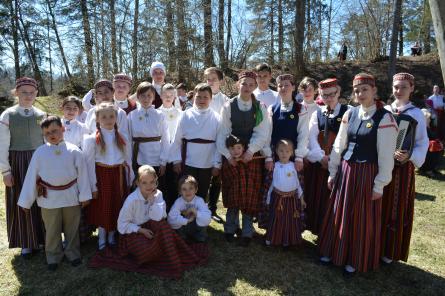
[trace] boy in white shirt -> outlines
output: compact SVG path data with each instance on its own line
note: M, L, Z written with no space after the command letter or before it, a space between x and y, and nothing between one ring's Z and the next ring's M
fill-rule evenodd
M255 95L256 99L263 103L267 108L272 105L278 102L277 101L278 93L269 88L269 85L272 78L272 71L270 66L266 63L262 63L255 67L255 71L257 76L256 80L258 85L256 89L254 90L253 94Z
M168 215L168 221L172 228L176 230L179 235L185 240L192 239L198 242L205 242L207 239L207 235L206 230L211 220L211 213L207 206L202 198L196 195L198 188L198 183L194 177L189 175L186 175L181 178L179 182L179 190L181 195L175 202Z
M60 118L56 116L50 116L40 123L47 142L38 148L34 153L24 181L24 185L19 198L18 204L25 212L29 210L35 200L41 209L43 221L46 229L45 250L49 270L55 271L65 255L74 267L81 264L80 245L78 232L81 213L81 207L87 206L92 197L85 160L78 147L63 140L64 129ZM62 248L61 232L63 231L67 245Z

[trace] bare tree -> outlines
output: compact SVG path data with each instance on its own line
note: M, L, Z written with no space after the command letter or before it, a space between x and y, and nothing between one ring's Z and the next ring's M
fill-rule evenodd
M166 1L166 5L165 10L167 26L167 30L165 33L166 42L168 47L168 71L171 72L175 72L176 68L176 54L175 45L174 34L175 30L174 25L174 18L173 14L172 1Z
M435 32L438 48L441 65L443 79L445 82L445 2L441 0L429 0L429 3L432 15L433 24Z
M228 3L227 6L227 28L226 47L225 51L226 55L226 60L228 64L229 62L229 58L230 44L232 36L231 37L232 21L232 2L233 1L229 0L226 2Z
M111 47L112 57L113 73L117 74L118 70L117 56L116 35L116 23L115 18L116 20L115 13L115 0L110 0L109 3L110 14L111 22Z
M139 8L139 0L135 0L134 16L133 23L132 44L132 62L133 60L132 67L132 75L133 79L137 80L138 64L138 53L137 49L138 45L138 28Z
M212 21L212 1L210 0L203 0L203 4L204 26L204 46L205 50L204 54L205 58L204 57L205 64L207 67L215 65L214 64L213 58L213 54Z
M301 78L304 74L305 68L303 52L304 37L305 19L305 0L301 0L296 2L295 13L295 33L294 37L295 49L295 64L296 74L297 78Z
M86 55L87 57L88 81L89 88L90 86L91 88L94 84L94 76L93 53L93 46L91 38L90 23L89 25L88 10L86 0L80 0L81 11L82 15L82 20L84 35Z
M282 0L278 0L278 62L280 66L283 66L284 58L284 44L283 15L283 9Z
M221 69L225 70L227 66L227 62L224 47L224 7L225 1L223 0L219 0L218 3L218 51L220 66Z
M187 44L188 36L187 29L185 23L185 7L184 0L176 0L177 17L178 37L178 48L177 52L178 62L178 77L179 81L185 81L185 77L186 73L189 69L188 51Z
M390 49L389 63L388 74L388 81L392 81L392 77L395 73L395 71L397 56L398 35L399 33L400 20L402 8L402 4L403 0L396 0L394 6L394 17L393 22L392 35Z
M11 26L13 41L13 52L14 58L15 72L15 76L17 80L20 76L21 78L20 67L19 45L18 36L18 0L13 0L15 1L9 1L10 7Z

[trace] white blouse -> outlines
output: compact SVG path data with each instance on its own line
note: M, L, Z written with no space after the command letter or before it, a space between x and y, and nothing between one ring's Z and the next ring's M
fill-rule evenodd
M68 120L62 118L62 123L65 128L64 136L64 140L77 146L77 147L81 147L83 140L84 135L88 133L87 132L85 125L77 120L78 119Z
M169 133L170 141L171 143L174 139L175 135L178 124L183 112L177 108L175 107L166 108L163 106L161 106L157 109L160 110L164 116L165 120L167 124Z
M126 112L119 108L118 107L117 125L120 133L123 134L128 137L129 131L127 116ZM85 125L87 130L89 134L95 134L96 130L97 130L96 121L96 108L95 106L89 110L85 121Z
M126 234L137 233L140 228L140 226L150 220L159 221L166 217L166 205L163 198L162 192L158 190L155 194L153 203L148 201L142 196L139 187L127 197L119 213L117 224L117 228L120 234Z
M188 224L188 219L181 215L181 211L183 211L194 207L197 211L196 224L201 227L206 227L210 224L211 220L211 213L207 205L201 197L196 196L188 203L181 195L175 202L169 212L168 217L168 221L173 229L178 229Z
M298 175L297 171L296 171L294 163L290 162L284 164L278 161L274 164L273 177L271 186L270 186L267 198L267 204L271 203L270 202L270 197L271 193L274 188L280 191L285 192L291 192L297 190L298 197L302 198L303 192L301 186L299 182Z
M209 107L218 114L220 115L223 107L224 105L229 99L226 95L221 92L217 92L219 93L213 95Z
M141 143L139 143L139 150L137 158L138 165L147 164L153 166L165 166L168 160L170 141L169 132L167 123L161 111L155 109L153 105L146 110L142 106L138 105L137 109L132 111L128 115L129 129L131 138L138 137L161 137L160 141Z
M271 90L270 88L264 91L263 91L258 88L256 88L253 93L255 95L256 99L263 103L266 107L267 108L277 103L278 101L278 92Z

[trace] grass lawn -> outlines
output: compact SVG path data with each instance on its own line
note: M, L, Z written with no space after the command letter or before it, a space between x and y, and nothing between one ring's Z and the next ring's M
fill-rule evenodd
M336 267L325 267L318 264L317 250L314 241L316 237L307 232L304 235L306 242L301 248L288 251L264 248L258 239L246 249L224 242L222 225L212 222L209 230L211 255L208 265L186 272L180 281L164 280L154 277L140 274L114 271L105 269L95 270L87 268L87 261L94 254L96 247L95 238L82 247L84 262L81 266L74 268L66 262L61 265L55 274L47 271L44 253L39 254L26 262L20 257L18 249L8 249L7 244L4 199L0 199L0 295L197 295L378 295L445 295L445 205L444 180L433 180L417 175L417 193L415 215L415 223L412 237L411 252L408 263L396 263L389 266L382 266L379 271L358 275L351 279L344 279L341 269ZM445 176L445 162L442 162L441 171ZM0 184L0 195L4 197L3 184ZM219 213L223 216L225 210L220 206Z

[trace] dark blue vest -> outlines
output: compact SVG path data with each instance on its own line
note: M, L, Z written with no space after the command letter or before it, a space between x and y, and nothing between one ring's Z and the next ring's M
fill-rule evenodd
M232 134L241 139L244 145L248 145L252 136L256 121L254 107L253 107L248 111L241 111L238 106L237 99L235 99L230 103L231 111Z
M294 101L292 110L288 112L281 112L281 103L274 104L272 107L272 115L273 127L271 139L271 146L275 147L276 143L281 139L287 139L292 140L295 148L297 147L298 141L298 133L297 129L299 120L299 116L297 115L301 112L302 105Z
M358 115L359 113L359 106L352 108L349 114L348 125L348 146L343 155L343 159L354 162L361 162L376 163L378 162L377 143L377 133L380 122L385 114L390 112L383 108L378 108L372 117L366 120L361 120Z
M347 105L340 105L340 110L338 115L332 118L328 118L328 131L331 131L337 134L340 126L341 125L341 121L344 114L348 109ZM324 131L327 115L322 113L320 107L317 111L318 127L320 132Z

